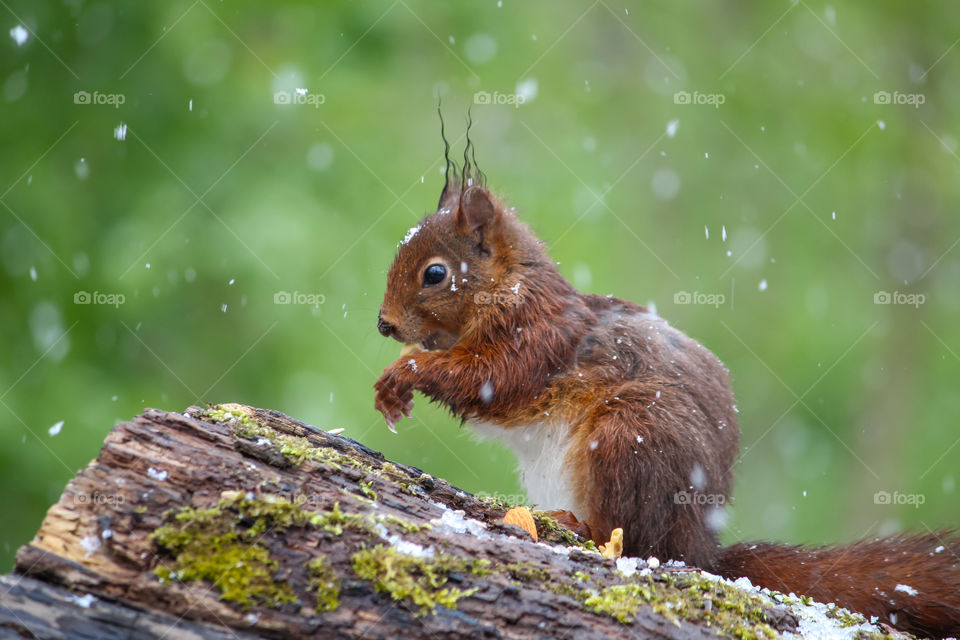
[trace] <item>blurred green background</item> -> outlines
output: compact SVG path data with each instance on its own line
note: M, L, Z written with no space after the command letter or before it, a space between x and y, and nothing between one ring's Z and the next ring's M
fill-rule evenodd
M414 415L391 436L372 407L372 383L400 349L374 329L387 268L405 231L434 206L443 180L436 97L442 95L451 140L460 154L467 108L472 102L478 160L493 185L549 244L562 272L581 289L655 304L662 315L715 351L731 369L741 417L743 452L725 541L759 538L815 543L960 523L957 488L960 349L960 235L957 140L960 60L952 4L778 2L746 9L740 3L536 2L358 2L241 4L206 0L142 3L10 0L1 10L0 245L0 569L6 570L72 475L94 457L111 427L150 406L179 411L194 403L233 401L277 409L324 428L344 427L348 436L474 492L519 494L511 453L491 443L478 444L449 415L420 398ZM315 294L318 305L274 304L275 293ZM877 504L877 491L896 492L910 504Z

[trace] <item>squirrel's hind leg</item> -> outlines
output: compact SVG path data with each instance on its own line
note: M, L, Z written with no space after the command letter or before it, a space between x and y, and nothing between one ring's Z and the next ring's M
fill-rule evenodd
M596 412L588 417L577 436L580 462L573 483L580 489L579 501L589 509L583 514L590 525L592 537L598 544L606 543L614 529L622 528L625 555L642 557L655 556L662 560L681 560L689 565L711 568L716 551L717 539L706 523L706 506L685 498L691 472L702 460L701 451L692 445L690 434L655 423L659 416L649 410L642 393L618 390L616 399L599 407Z

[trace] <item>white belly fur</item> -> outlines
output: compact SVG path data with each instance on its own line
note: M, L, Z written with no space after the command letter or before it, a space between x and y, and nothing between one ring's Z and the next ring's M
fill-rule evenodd
M484 439L497 439L510 447L516 455L521 479L530 502L545 510L569 510L578 516L585 515L577 513L568 471L563 467L570 445L569 430L565 425L537 423L519 427L505 428L493 423L469 421L475 434Z

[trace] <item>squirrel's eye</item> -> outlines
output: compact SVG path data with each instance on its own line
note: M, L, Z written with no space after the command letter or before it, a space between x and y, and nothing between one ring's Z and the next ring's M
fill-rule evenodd
M423 284L426 286L430 286L438 284L444 280L446 276L446 267L441 264L431 264L425 269L423 277Z

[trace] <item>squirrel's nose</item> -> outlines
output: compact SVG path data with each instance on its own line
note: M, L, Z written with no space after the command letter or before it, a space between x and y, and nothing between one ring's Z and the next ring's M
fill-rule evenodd
M392 336L395 331L395 326L383 319L382 315L378 314L378 318L377 325L378 330L383 336L388 337Z

